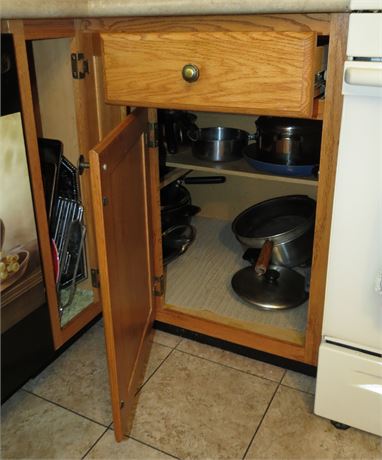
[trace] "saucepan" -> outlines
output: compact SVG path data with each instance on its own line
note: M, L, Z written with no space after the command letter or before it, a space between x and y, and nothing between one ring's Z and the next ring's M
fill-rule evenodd
M249 141L254 139L254 134L250 134L243 130L225 127L212 127L208 128L201 128L188 131L188 136L192 142L192 152L194 156L200 159L213 162L224 162L237 160L243 156L243 149L247 146Z
M271 263L288 267L292 267L304 264L310 260L312 256L316 201L304 195L290 195L275 198L261 202L245 210L236 217L232 224L232 230L239 242L246 248L261 248L267 240L271 240L273 245Z
M310 176L316 170L319 163L321 142L322 124L321 120L313 120L297 119L281 117L270 117L262 116L257 119L256 126L255 142L244 149L243 155L249 163L255 169L276 174L298 176Z

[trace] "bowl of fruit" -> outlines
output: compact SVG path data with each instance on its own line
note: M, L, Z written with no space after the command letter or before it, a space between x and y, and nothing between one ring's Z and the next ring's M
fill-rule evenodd
M5 229L2 221L0 218L0 292L2 292L21 278L24 274L28 266L30 256L30 252L20 246L17 246L6 252L2 251Z

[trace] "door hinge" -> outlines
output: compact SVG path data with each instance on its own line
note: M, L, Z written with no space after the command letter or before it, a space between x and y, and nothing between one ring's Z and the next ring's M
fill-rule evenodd
M89 73L89 66L88 61L83 53L72 53L71 55L71 59L72 77L75 79L84 79L87 73L88 75ZM80 67L80 63L82 63L82 69L78 68Z
M162 275L160 276L155 276L154 279L153 288L153 292L154 296L159 296L159 297L164 295L164 276Z
M91 271L91 277L92 287L96 288L100 288L100 282L99 273L99 269L97 268L92 268Z
M148 125L148 129L146 134L145 132L145 139L146 145L150 148L154 148L158 146L158 123L150 123L149 121Z

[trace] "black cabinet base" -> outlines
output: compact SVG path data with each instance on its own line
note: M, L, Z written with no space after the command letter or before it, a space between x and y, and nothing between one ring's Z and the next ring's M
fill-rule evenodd
M315 377L318 369L314 366L288 359L233 343L198 333L172 325L163 322L155 321L154 326L156 329L206 344L232 352L254 359L278 366Z
M4 333L1 335L1 403L5 402L8 398L26 383L29 379L34 377L38 374L53 361L57 358L85 332L98 321L99 321L102 315L100 314L86 325L86 326L57 350L54 350L48 307L44 304Z
M54 357L54 350L50 324L49 314L47 305L43 305L35 310L29 315L1 335L1 399L2 403L7 399L30 378L34 376L44 368Z

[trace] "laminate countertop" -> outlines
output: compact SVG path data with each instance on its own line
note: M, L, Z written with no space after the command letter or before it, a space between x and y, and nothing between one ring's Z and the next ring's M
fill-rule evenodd
M0 15L2 19L11 19L18 18L22 19L35 18L65 18L139 16L157 16L231 14L282 13L297 13L344 12L349 11L350 0L50 0L46 1L36 0L1 0Z

